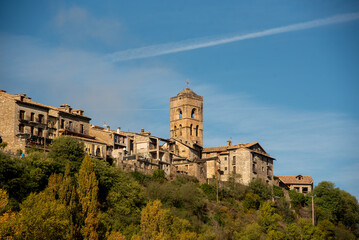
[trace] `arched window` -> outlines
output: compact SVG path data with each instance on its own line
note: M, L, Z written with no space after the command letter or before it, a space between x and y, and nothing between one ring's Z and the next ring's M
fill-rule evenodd
M96 151L96 155L97 157L101 157L101 153L100 148L97 148Z
M196 109L192 109L191 116L192 120L193 118L194 120L195 116Z
M182 136L182 125L180 123L179 128L179 136Z
M174 135L176 138L177 134L177 127L175 125L174 130Z
M180 109L178 109L178 119L182 119L182 110Z
M190 128L190 136L192 136L192 131L193 125L191 123Z
M197 124L196 129L196 136L198 136L198 132L199 126Z

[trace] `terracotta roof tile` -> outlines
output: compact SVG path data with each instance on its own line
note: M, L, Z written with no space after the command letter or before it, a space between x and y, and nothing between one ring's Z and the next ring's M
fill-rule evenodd
M285 184L312 184L313 182L313 180L311 176L306 176L299 175L295 176L275 176L278 177L280 181L281 181Z

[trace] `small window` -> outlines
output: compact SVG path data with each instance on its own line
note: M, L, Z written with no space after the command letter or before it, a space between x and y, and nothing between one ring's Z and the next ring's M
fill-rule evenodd
M38 121L39 123L43 123L44 119L44 116L41 114L39 114Z
M225 171L227 171L227 167L225 167Z
M196 129L196 136L198 136L198 134L199 126L197 124Z
M190 136L192 136L192 131L193 125L191 123L190 128Z
M174 136L177 137L177 127L175 125L174 130Z
M196 109L192 109L191 116L192 119L196 118L195 117L195 113Z
M82 124L80 124L80 133L82 133L83 135L84 131L84 125Z
M69 121L69 130L71 130L72 126L72 121Z
M232 164L235 165L236 165L236 156L233 156L233 159Z
M20 133L24 133L24 126L25 125L21 124L19 126L19 131Z
M20 120L24 120L25 118L25 111L21 110L20 109L19 116Z
M308 187L303 187L302 189L302 193L308 193Z
M63 129L64 129L65 121L66 120L62 119L61 120L60 128Z
M178 109L178 118L181 119L182 119L182 110L180 109Z
M34 135L34 127L31 127L30 131L31 135Z
M236 166L233 166L233 173L236 174Z
M252 166L253 173L256 173L256 164L254 162Z
M31 113L31 117L30 120L33 121L34 121L35 117L35 113Z
M294 187L294 188L298 193L299 191L299 187Z
M182 125L180 123L179 128L179 136L182 136Z
M43 137L43 129L39 128L38 131L38 135L39 137Z
M224 157L224 160L227 161L227 157Z

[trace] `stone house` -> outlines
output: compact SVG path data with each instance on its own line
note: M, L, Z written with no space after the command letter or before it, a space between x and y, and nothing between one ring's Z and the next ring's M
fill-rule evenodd
M297 192L306 194L307 193L312 192L313 188L313 180L311 176L306 176L299 175L295 176L276 176L277 180L276 186L277 185L284 188L288 190L296 190Z
M231 141L227 141L227 146L211 147L204 148L202 154L203 157L213 157L217 156L219 159L219 165L218 169L220 172L220 181L227 181L231 175L236 176L242 184L248 185L251 180L256 178L260 178L265 182L269 184L273 184L273 160L276 160L268 155L258 142L251 143L232 145Z
M80 109L72 110L71 106L66 104L61 105L59 108L38 103L32 100L25 94L10 94L3 90L0 90L0 133L2 140L9 143L5 150L14 153L18 151L25 153L29 147L33 147L47 150L47 146L52 143L53 138L62 135L68 135L84 142L86 151L92 156L102 158L106 157L104 150L106 150L105 144L89 135L89 123L91 118L84 116L84 111Z

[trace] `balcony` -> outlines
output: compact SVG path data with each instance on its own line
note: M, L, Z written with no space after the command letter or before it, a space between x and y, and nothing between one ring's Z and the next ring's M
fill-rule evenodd
M52 143L52 139L42 137L38 136L30 135L29 138L26 139L26 146L29 147L33 146L35 147L39 147L39 146L43 147L45 143L45 145L50 145Z

